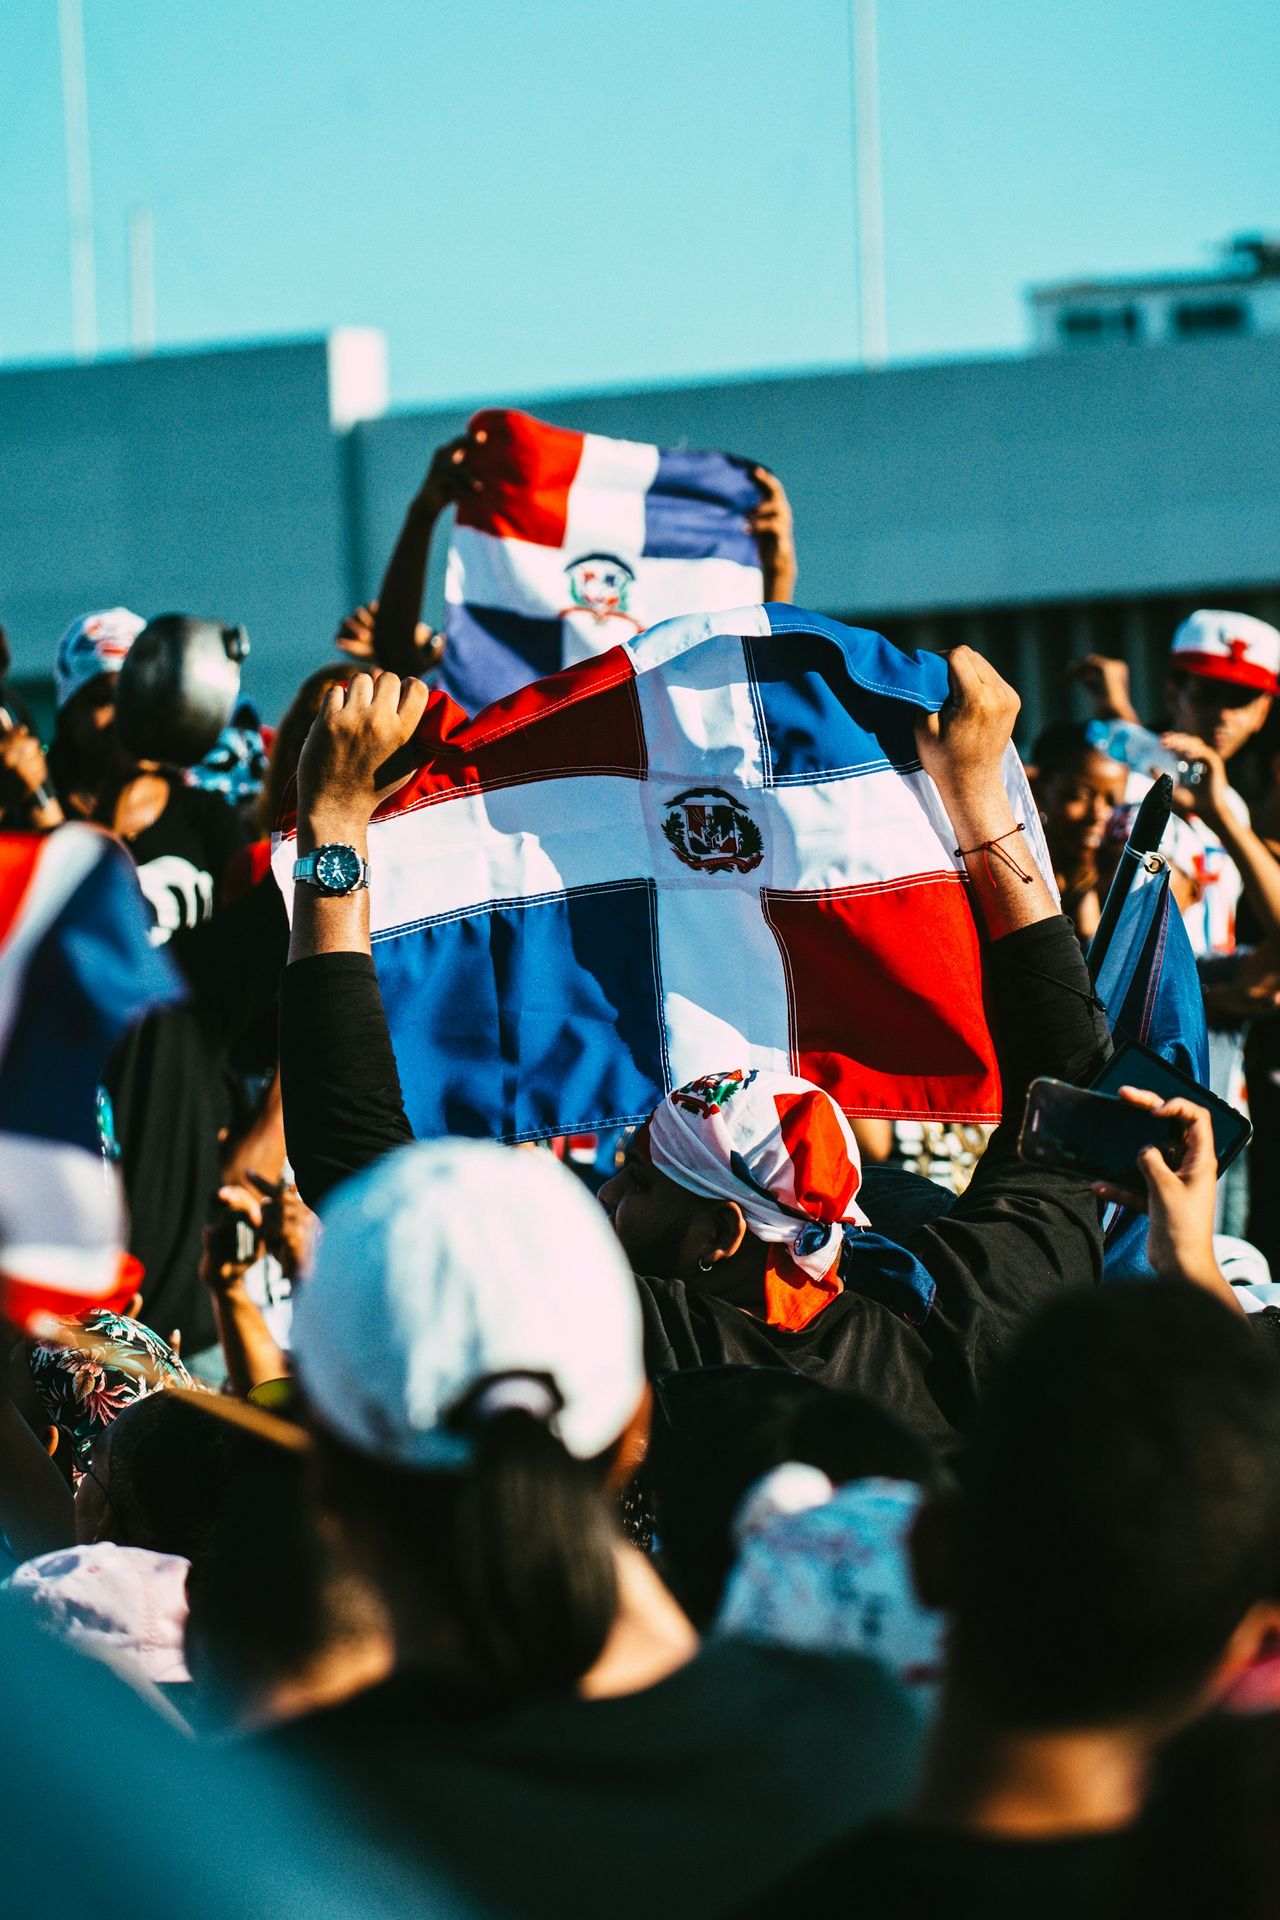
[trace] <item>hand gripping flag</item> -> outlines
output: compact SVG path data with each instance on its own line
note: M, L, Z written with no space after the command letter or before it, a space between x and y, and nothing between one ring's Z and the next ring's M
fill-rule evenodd
M761 597L762 580L756 546L745 519L761 499L747 463L720 453L671 450L553 427L520 412L487 409L473 416L468 429L484 428L486 440L468 451L468 463L484 486L458 504L447 572L446 649L440 678L444 689L470 713L540 677L601 653L674 614L738 607Z
M470 721L442 695L433 697L420 732L421 771L375 815L370 832L372 946L411 1122L418 1135L471 1134L518 1142L644 1120L667 1091L704 1074L757 1066L818 1083L847 1111L987 1122L1000 1116L1000 1087L984 1008L980 945L950 822L914 751L913 720L943 704L949 683L941 656L902 654L882 638L788 606L756 607L671 620L601 657L535 684ZM1004 777L1032 853L1048 876L1050 866L1024 774L1011 747ZM281 835L272 863L289 900L293 831Z
M77 1314L89 1306L120 1306L138 1288L138 1269L124 1258L125 1218L119 1177L103 1158L98 1138L97 1089L110 1049L126 1028L154 1008L185 997L176 966L150 942L151 918L129 857L118 843L98 829L75 823L47 836L0 834L0 1314L24 1326L40 1313Z

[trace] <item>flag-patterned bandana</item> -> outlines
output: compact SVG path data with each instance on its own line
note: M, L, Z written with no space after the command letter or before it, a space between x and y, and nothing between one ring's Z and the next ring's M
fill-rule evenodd
M869 1221L855 1200L862 1178L858 1146L844 1115L826 1092L803 1080L769 1071L736 1071L706 1075L669 1094L648 1122L648 1146L655 1167L689 1192L738 1205L751 1232L769 1248L765 1279L766 1317L770 1325L792 1332L807 1326L843 1288L839 1272L846 1225L865 1229Z

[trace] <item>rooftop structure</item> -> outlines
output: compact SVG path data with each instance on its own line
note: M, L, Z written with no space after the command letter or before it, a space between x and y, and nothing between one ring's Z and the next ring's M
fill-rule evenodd
M1035 350L1049 352L1113 345L1131 345L1280 332L1280 236L1239 235L1224 246L1220 264L1214 268L1156 275L1051 283L1029 289Z

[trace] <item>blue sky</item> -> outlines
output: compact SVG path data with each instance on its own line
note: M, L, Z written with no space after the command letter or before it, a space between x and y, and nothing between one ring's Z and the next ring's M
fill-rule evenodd
M158 338L163 346L372 324L388 335L395 402L521 393L848 361L856 348L847 0L295 0L212 0L198 9L163 0L84 0L102 348L126 344L125 236L128 208L146 203L155 215ZM889 348L896 360L1011 349L1025 341L1022 287L1040 278L1208 262L1210 245L1234 231L1280 226L1280 6L1259 0L879 0ZM0 361L63 356L71 343L56 0L6 0L0 12Z

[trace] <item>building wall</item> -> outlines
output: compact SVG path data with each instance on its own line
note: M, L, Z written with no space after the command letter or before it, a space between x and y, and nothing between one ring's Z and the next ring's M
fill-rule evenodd
M7 627L19 677L47 673L58 636L74 617L93 608L125 603L144 616L174 609L247 625L253 647L245 687L272 713L286 700L306 661L325 658L336 619L346 603L349 571L341 443L331 430L327 343L319 341L0 372L0 619Z
M1196 605L1228 602L1270 617L1280 610L1280 337L860 372L792 376L540 401L531 408L549 421L624 437L713 446L758 458L782 475L794 505L800 562L798 600L823 612L877 626L906 645L950 645L963 638L991 650L1022 690L1030 728L1067 707L1063 673L1069 660L1104 645L1130 656L1143 698L1159 700L1161 656L1176 618ZM359 477L361 594L373 593L403 512L435 445L463 428L466 409L392 415L356 428L352 456ZM429 600L438 617L443 569L436 554Z
M722 448L762 460L782 475L796 510L802 604L881 628L905 645L948 645L963 637L989 649L1025 694L1028 727L1065 705L1063 670L1070 659L1101 645L1132 657L1144 703L1158 699L1160 658L1175 617L1195 604L1232 604L1274 616L1280 601L1280 336L859 372L827 373L573 396L529 403L547 420L624 437ZM335 434L325 341L0 373L0 606L22 674L46 670L57 634L76 613L121 599L145 614L176 608L245 621L255 644L246 684L273 716L308 667L325 657L339 615L375 591L406 507L435 446L465 425L467 407L396 413ZM444 538L434 556L427 617L441 609Z

